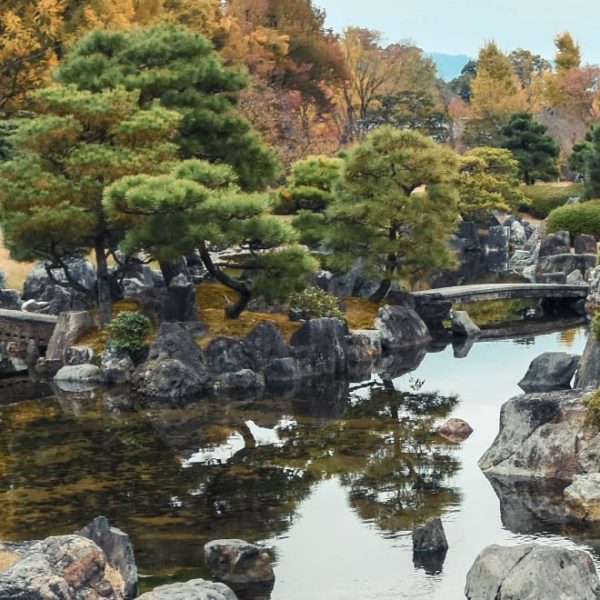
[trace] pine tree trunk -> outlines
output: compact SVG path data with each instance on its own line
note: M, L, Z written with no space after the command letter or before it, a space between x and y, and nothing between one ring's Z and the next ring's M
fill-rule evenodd
M389 290L391 286L391 281L388 277L381 280L378 288L369 298L370 301L378 304L383 301Z
M219 282L236 292L239 296L237 301L225 307L225 317L229 319L237 319L244 310L245 310L252 298L252 294L250 289L247 284L243 282L231 277L221 270L213 263L206 245L202 243L199 248L201 258L208 272Z
M110 275L108 269L108 265L105 250L104 238L102 236L96 239L95 246L95 253L97 273L97 297L98 315L101 327L110 322L112 318L112 307L111 292Z

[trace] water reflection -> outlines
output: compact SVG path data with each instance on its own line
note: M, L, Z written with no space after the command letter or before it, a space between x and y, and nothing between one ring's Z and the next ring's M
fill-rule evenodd
M125 390L72 394L62 392L44 400L24 400L0 408L0 483L1 539L28 539L70 532L102 513L132 535L141 572L155 577L144 584L147 589L172 573L183 579L205 575L202 566L203 544L213 538L232 537L274 542L279 553L274 600L335 599L344 597L438 599L460 597L466 571L482 547L518 535L535 536L548 528L529 508L537 505L535 489L519 507L512 488L492 488L475 464L496 434L500 403L519 391L516 385L533 355L570 344L575 352L584 344L582 333L531 337L531 345L495 341L476 343L466 360L455 360L451 346L439 353L396 357L382 373L359 385L316 383L297 394L252 401L203 401L181 406L163 406L132 398ZM413 561L409 532L414 522L442 515L450 544L445 566ZM453 414L467 419L476 431L466 443L456 446L433 433L434 422ZM418 368L414 374L401 376L410 364ZM502 505L503 529L495 489Z

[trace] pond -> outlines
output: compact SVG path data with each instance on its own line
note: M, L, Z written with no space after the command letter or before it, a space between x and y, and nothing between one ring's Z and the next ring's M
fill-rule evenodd
M274 600L410 599L445 600L462 599L465 576L478 553L488 544L536 540L594 549L593 532L566 531L539 522L515 526L476 462L496 436L501 403L521 392L516 384L533 358L544 351L582 352L587 333L583 327L516 339L477 342L465 358L455 358L452 347L426 355L415 370L394 380L394 391L380 386L376 378L360 384L316 385L295 398L278 397L256 401L201 401L176 408L147 405L118 390L75 395L55 392L44 399L24 400L0 406L0 513L0 540L24 540L71 532L101 514L131 535L144 590L165 582L209 575L202 568L203 543L216 538L236 537L273 546L276 554ZM413 563L411 525L430 516L442 516L450 548L442 564ZM431 433L435 421L451 415L468 420L475 432L460 446Z

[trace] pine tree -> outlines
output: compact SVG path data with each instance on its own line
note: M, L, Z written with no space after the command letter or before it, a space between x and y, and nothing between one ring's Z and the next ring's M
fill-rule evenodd
M521 177L526 184L530 185L539 180L548 181L558 177L557 160L559 156L559 148L553 138L546 134L547 127L534 121L532 113L520 112L513 115L503 132L504 136L503 146L511 151L519 163Z
M198 249L205 267L214 278L238 294L238 300L225 308L226 318L238 318L253 297L260 296L268 301L282 300L303 286L303 278L316 268L316 262L302 248L295 244L296 234L288 224L270 215L270 201L268 195L244 193L238 186L236 173L228 165L214 165L200 160L188 160L180 163L167 175L126 177L116 182L107 189L104 196L104 206L113 221L121 226L125 232L122 248L129 252L143 250L162 264ZM222 263L215 262L211 253L211 246L239 247L240 259ZM236 277L230 274L231 269L252 273L252 278Z
M564 32L556 36L555 41L555 45L557 49L555 60L556 69L559 74L566 72L573 69L579 68L581 63L581 51L579 46L568 32Z
M182 118L177 139L181 158L197 157L214 162L224 162L233 166L239 177L240 184L246 189L260 189L272 181L277 172L277 163L273 151L266 147L247 121L235 109L239 92L245 87L247 80L242 71L224 67L219 56L205 38L175 24L165 24L124 31L94 31L76 43L57 69L57 80L91 91L111 89L122 84L126 89L139 91L140 106L147 107L157 100L165 107L180 112Z
M17 259L46 261L47 270L63 269L71 287L94 298L99 308L100 319L104 323L110 320L111 311L109 274L107 262L108 254L116 248L118 233L108 220L102 204L102 194L106 186L128 174L158 172L165 162L176 158L176 146L169 141L175 134L180 118L178 113L155 105L143 111L139 106L139 92L118 87L94 93L69 86L59 86L39 90L31 97L37 116L21 121L12 139L16 152L0 166L0 201L5 242ZM98 274L97 290L84 289L70 277L66 261L69 256L93 250Z
M457 174L457 159L456 154L417 132L383 127L369 135L365 141L351 149L345 161L342 180L338 188L336 198L326 211L320 230L322 244L334 253L332 264L341 270L349 267L355 259L361 257L367 271L382 282L373 299L380 300L388 290L392 280L402 281L412 286L425 279L429 273L452 263L452 257L445 242L453 232L458 217L456 192L454 184ZM415 191L424 185L424 192Z

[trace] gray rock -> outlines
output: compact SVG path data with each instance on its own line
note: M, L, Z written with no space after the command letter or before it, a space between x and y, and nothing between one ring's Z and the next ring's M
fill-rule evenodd
M346 336L348 332L346 325L341 321L335 318L320 318L307 321L293 334L291 341L296 357L301 362L304 372L313 376L342 374L346 372L348 365L347 359L348 351Z
M569 515L574 519L587 522L594 522L596 523L600 521L600 473L592 473L583 475L575 475L572 482L564 491L565 502Z
M442 523L439 518L430 518L422 525L414 525L412 535L413 551L420 553L441 553L447 551L448 545Z
M109 564L119 572L124 584L123 593L125 600L135 598L138 591L138 575L132 546L128 535L118 528L111 526L105 517L99 516L75 534L91 540L103 551Z
M20 295L17 290L7 289L0 289L0 308L10 310L21 310L22 306L22 300Z
M556 284L566 284L566 272L551 272L549 273L535 274L535 279L537 283Z
M501 409L499 433L490 447L480 459L479 466L488 476L551 479L570 482L576 474L582 474L600 472L600 432L597 428L588 426L588 415L584 397L586 392L581 389L521 395L513 398L504 404Z
M597 254L598 249L596 240L593 236L585 234L581 234L575 237L574 244L574 249L576 254Z
M471 426L465 421L454 417L447 420L436 427L436 432L440 435L451 441L456 442L464 441L472 434L473 430Z
M210 380L210 386L215 394L228 393L260 394L265 389L265 381L263 376L249 369L243 369L239 371L228 373L223 373Z
M224 584L207 581L200 579L195 579L184 583L178 583L160 586L139 596L139 600L237 600L237 597L231 589Z
M600 267L597 267L591 271L589 275L589 289L587 298L586 303L589 307L592 313L596 308L600 307Z
M5 272L0 270L0 289L2 289L6 288L7 282L6 274Z
M174 402L199 396L204 392L206 385L206 379L188 365L177 359L163 359L156 362L152 361L144 363L136 369L132 382L136 390L147 397L162 401Z
M412 309L396 306L384 306L379 311L375 320L375 328L381 332L381 342L384 350L390 350L403 348L408 346L425 345L431 341L431 335L427 326L418 314Z
M578 269L567 275L566 280L567 285L585 285L586 282L580 270Z
M523 378L518 384L526 393L558 390L570 388L571 381L579 364L580 356L568 354L563 352L546 352L535 358L530 364L528 370Z
M65 354L65 361L67 365L73 366L93 363L95 358L95 352L88 346L72 346L67 348Z
M476 337L481 334L481 330L470 318L466 311L454 311L451 326L452 334L462 337Z
M231 337L217 337L211 341L206 349L206 356L208 369L212 373L226 373L239 371L245 369L258 370L258 361L256 356L249 344L243 338Z
M158 400L171 401L178 401L182 399L199 395L204 390L207 379L207 371L203 354L201 350L185 325L180 323L162 323L156 338L149 348L147 360L136 368L132 382L136 390L145 395Z
M499 225L489 226L488 233L484 238L484 243L486 252L496 252L503 253L508 251L509 243L509 235L503 226Z
M286 358L274 359L265 369L264 374L266 385L271 388L289 387L299 382L303 379L304 375L300 361L295 358Z
M427 326L431 332L444 332L444 327L442 321L450 317L450 313L452 308L452 302L445 299L441 294L433 293L416 297L416 303L415 310Z
M469 221L462 221L459 225L456 233L454 237L455 242L452 244L455 250L466 252L480 252L482 248L481 242L477 225L473 222Z
M551 546L528 544L514 547L488 546L479 554L467 576L465 592L467 600L547 600L560 598L567 600L596 600L600 591L600 583L591 556L586 552Z
M524 226L518 221L514 221L511 226L510 237L511 242L517 246L523 246L527 240L527 234Z
M546 235L546 237L542 239L539 251L539 258L542 258L554 255L565 254L570 253L571 245L570 234L566 231L562 231Z
M135 367L133 361L129 355L125 353L117 353L107 348L102 354L100 367L101 371L102 381L107 384L123 384L131 382Z
M593 333L590 333L587 340L579 365L576 375L574 388L585 388L590 386L597 387L600 383L600 343L595 337Z
M122 590L115 589L106 576L106 558L102 550L90 540L76 535L50 537L33 545L25 551L22 559L0 574L0 598L20 600L120 600Z
M245 337L245 342L257 363L258 368L264 368L275 359L286 358L290 356L290 347L284 339L280 331L274 323L269 321L261 322L249 332Z
M69 312L60 314L57 324L49 341L46 356L46 360L54 360L65 361L67 349L74 345L79 338L92 331L96 328L95 322L89 312L85 311L79 311L77 312Z
M101 379L100 370L97 366L89 364L81 364L79 365L68 365L61 368L54 377L54 381L88 383L100 383Z
M350 366L359 365L365 365L372 366L379 360L382 354L382 338L380 330L354 330L347 336L348 352L348 361Z
M597 266L597 256L594 254L573 254L566 253L562 254L557 254L540 258L537 264L536 270L537 276L553 273L561 273L568 274L576 270L578 270L584 273Z
M272 557L270 550L264 547L260 547L238 539L222 539L209 542L204 547L204 554L205 562L215 578L232 588L235 592L248 589L258 585L263 586L267 589L271 589L274 583L275 577L271 564Z

